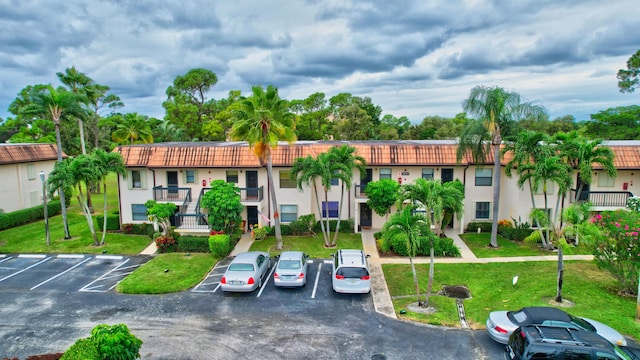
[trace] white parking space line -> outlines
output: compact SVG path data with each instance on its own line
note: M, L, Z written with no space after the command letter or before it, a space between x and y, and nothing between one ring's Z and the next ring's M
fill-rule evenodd
M98 259L113 260L122 260L123 258L123 256L105 255L98 255L94 258Z
M45 258L42 260L26 268L16 272L12 274L0 279L0 282L19 274L30 269L43 263L51 259L50 256L49 258Z
M126 259L126 260L98 278L90 283L84 286L83 288L79 289L79 291L92 292L105 292L109 290L95 290L98 288L102 287L102 285L98 285L94 287L91 287L93 284L106 278L113 272L117 270L122 266L126 264L130 259Z
M206 282L210 277L216 276L220 276L224 275L224 272L220 273L215 273L213 272L223 268L227 268L229 266L227 265L223 265L221 266L215 266L207 276L198 284L191 290L191 292L210 293L214 293L219 287L220 286L218 281L215 281L210 283ZM200 286L213 285L215 284L219 284L218 285L214 290L199 290Z
M17 257L19 258L44 258L47 256L43 254L22 254Z
M275 272L276 266L274 265L268 275L265 281L262 285L259 292L258 291L257 297L260 297L265 287L265 286L271 278L274 272Z
M12 257L5 257L7 258L2 258L4 259L0 260L0 264L1 263L8 260L12 259ZM7 256L5 255L1 256L3 257Z
M30 288L30 290L33 290L44 284L57 278L79 266L88 261L92 259L90 257L85 259L79 263L56 275Z
M61 254L57 256L57 258L72 259L80 258L84 258L84 255L78 254Z
M315 297L318 284L320 275L321 273L322 263L320 263L318 269L316 277L314 284L314 288L313 289L311 298L314 299Z

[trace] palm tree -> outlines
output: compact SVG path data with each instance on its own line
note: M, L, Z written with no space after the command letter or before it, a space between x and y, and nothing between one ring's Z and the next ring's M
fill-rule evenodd
M457 150L458 162L470 150L476 164L486 163L487 155L493 146L493 157L494 165L493 172L494 180L492 226L490 247L498 247L497 238L501 177L500 156L500 149L503 133L513 123L525 117L538 117L544 115L544 107L524 102L519 94L507 91L499 87L476 86L471 91L468 99L464 101L463 107L467 113L477 116L479 120L469 122L463 131ZM490 138L490 142L485 141Z
M88 103L88 100L86 96L86 88L92 84L93 80L84 74L80 72L73 65L71 68L67 68L64 73L60 72L56 73L60 81L67 86L69 91L77 95L84 103ZM82 154L86 154L85 138L84 134L83 117L86 116L86 112L76 115L80 135L79 136L81 146Z
M505 175L511 178L513 169L516 168L517 173L523 173L527 178L526 182L528 186L533 210L536 209L535 197L531 179L531 175L532 167L525 170L520 170L520 166L526 166L553 155L553 149L549 144L549 138L546 134L532 131L523 131L510 141L506 142L502 152L504 154L511 153L512 157L505 168ZM538 217L533 217L542 239L543 247L547 247L546 240L541 228ZM518 179L518 186L522 189L525 182Z
M82 189L82 183L88 190L88 184L92 182L96 182L101 179L102 175L93 157L84 154L80 154L74 158L66 159L70 162L69 169L73 184L78 188L77 198L87 222L93 239L94 245L98 247L99 243L94 225L93 218Z
M63 88L54 89L51 85L33 87L30 95L31 103L27 104L20 109L20 114L27 114L39 116L43 118L48 118L53 121L56 135L57 153L57 159L58 163L62 163L62 146L60 132L60 122L63 115L76 112L79 108L77 95L67 91ZM64 187L60 187L58 191L60 195L61 209L64 231L64 239L71 239L68 222Z
M123 144L127 143L131 144L144 143L142 144L153 143L153 137L149 122L147 117L136 113L128 113L123 116L125 117L120 117L121 121L116 124L116 129L112 134L112 139L119 144Z
M397 238L401 238L406 241L411 269L416 290L418 304L423 305L420 298L419 284L417 274L413 260L417 253L422 237L428 234L429 230L429 222L424 215L414 213L417 207L416 205L408 205L401 210L390 217L383 227L383 234L389 241Z
M126 169L120 153L107 152L97 147L94 151L93 156L95 164L102 179L103 189L103 226L102 237L99 244L104 246L107 228L107 187L106 178L109 173L124 174Z
M277 147L279 141L292 142L296 140L295 131L295 115L289 111L288 101L280 98L276 87L269 85L266 90L259 86L252 87L252 97L241 100L241 109L235 112L235 122L230 133L232 140L246 140L262 164L266 163L269 188L269 192L274 210L276 249L283 249L280 221L273 178L272 159L272 149Z
M336 246L337 239L340 228L344 199L345 187L348 192L351 188L353 176L353 169L356 168L361 176L365 175L365 170L366 160L361 156L355 154L356 150L355 148L347 145L343 145L340 147L331 147L329 152L332 156L333 161L341 165L342 170L340 170L342 178L341 185L341 193L339 207L339 212L334 237L330 245Z
M322 210L321 210L316 178L320 176L318 166L318 162L309 155L306 157L297 158L294 162L290 171L290 178L296 180L296 183L299 190L303 190L303 185L312 186L316 201L318 214L322 215ZM330 246L330 242L327 231L325 229L324 221L321 219L320 223L326 248Z

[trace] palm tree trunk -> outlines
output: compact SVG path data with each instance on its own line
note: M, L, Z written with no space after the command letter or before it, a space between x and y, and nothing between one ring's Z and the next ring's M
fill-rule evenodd
M337 239L340 228L340 224L341 220L343 203L344 199L344 191L345 187L344 182L341 181L342 184L341 189L341 195L339 205L339 210L337 223L335 232L333 240L331 244L332 246L337 244Z
M432 293L433 282L434 276L434 261L435 257L434 254L434 250L433 243L430 249L430 261L429 274L428 283L424 306L428 307L430 297Z
M104 216L103 223L103 228L102 237L100 243L100 245L104 245L106 236L107 226L107 198L106 183L105 179L102 180L103 184L103 203L104 201L103 208L103 218Z
M418 280L416 270L413 261L412 257L410 256L409 258L412 271L415 288L416 288L417 300L419 307L421 304L420 297L420 293Z
M543 247L544 248L546 249L547 247L546 239L540 225L539 219L535 217L534 221L540 235ZM536 208L535 199L533 192L533 188L531 180L529 178L528 182L530 193L532 205L532 207L535 211Z
M82 211L87 221L88 225L93 241L94 246L98 246L99 243L95 229L92 216L87 204L84 198L84 195L82 191L81 183L78 183L78 192L77 199L82 209Z
M324 223L322 219L322 212L321 208L316 183L314 178L313 183L314 193L315 195L318 212L321 218L320 219L321 230L323 235L323 239L326 247L330 247L330 243L328 233L325 229Z
M328 193L327 189L325 188L324 187L325 201L325 216L322 221L326 219L326 223L327 241L329 241L329 246L331 246L330 239L330 235L331 231L330 229L329 212Z
M276 247L277 250L281 250L283 247L283 242L282 238L280 220L275 192L275 188L273 178L273 174L271 153L269 151L267 154L267 169L269 185L270 191L269 191L272 203L274 210L274 223L275 227Z
M499 208L501 180L500 151L500 143L494 145L494 172L493 170L494 178L493 201L492 226L490 246L496 248L498 247L497 236L498 224Z
M60 196L61 208L61 213L63 221L64 235L65 240L71 239L71 236L69 230L67 214L65 194L63 185L58 190ZM60 122L59 118L54 118L54 124L56 136L57 148L57 160L60 164L62 161L62 147L60 133Z

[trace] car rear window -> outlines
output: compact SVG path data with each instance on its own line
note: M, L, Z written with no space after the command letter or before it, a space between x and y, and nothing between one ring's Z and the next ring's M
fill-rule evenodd
M527 352L527 359L552 360L557 359L556 354L556 348L544 346L533 345ZM573 359L572 357L568 359ZM578 359L580 358L575 358Z
M279 269L288 270L296 270L301 268L301 266L300 261L296 260L280 260L278 266Z
M368 276L369 274L368 270L366 268L358 267L342 267L337 270L337 275L340 275L345 277L346 278L360 278L364 276Z
M253 264L240 263L236 263L234 264L230 264L228 270L233 271L252 271L255 269L254 268Z

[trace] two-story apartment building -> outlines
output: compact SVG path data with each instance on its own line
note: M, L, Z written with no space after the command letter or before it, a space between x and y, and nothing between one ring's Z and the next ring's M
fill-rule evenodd
M2 186L0 186L0 208L6 212L10 212L35 206L43 203L43 183L39 173L43 171L46 178L53 169L57 158L57 147L53 144L0 144L0 177Z
M311 188L298 189L294 180L289 178L289 171L295 159L309 155L314 157L333 146L350 145L366 160L366 170L362 175L355 169L353 181L342 205L342 219L355 219L356 230L369 227L380 228L387 219L372 212L366 204L367 196L363 190L368 182L387 178L403 183L412 183L416 178L439 179L444 182L458 180L465 185L464 218L454 221L453 227L462 231L470 221L490 221L492 215L493 187L495 179L491 158L484 164L475 164L468 156L457 162L456 157L457 142L450 140L426 140L422 141L300 141L293 144L284 143L273 150L274 185L282 223L288 223L303 215L313 213L318 220L321 216ZM271 206L266 166L260 163L247 144L243 142L204 142L200 143L168 143L121 146L114 150L122 154L127 170L119 179L121 223L147 222L144 204L147 200L172 201L179 207L173 222L180 231L188 232L199 231L206 232L208 227L203 209L199 209L199 198L214 180L222 180L236 184L240 188L246 229L252 224L268 225L273 219L274 210ZM583 199L591 199L595 210L621 209L640 183L640 141L613 141L606 144L613 150L618 174L614 179L597 169L593 173L591 186L583 190ZM530 192L527 187L519 189L516 176L509 178L504 175L504 159L501 176L500 219L520 219L528 222L532 207ZM336 180L329 192L327 201L320 195L320 213L328 212L329 218L338 219L341 184ZM548 199L549 208L554 207L557 197L552 185ZM543 194L539 190L534 196L538 208L544 207ZM562 203L563 208L575 201L575 188Z

